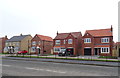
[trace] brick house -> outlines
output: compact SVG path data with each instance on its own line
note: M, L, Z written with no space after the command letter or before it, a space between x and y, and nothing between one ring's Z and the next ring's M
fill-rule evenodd
M37 34L32 38L31 43L31 54L41 54L39 55L47 54L51 54L52 49L53 45L53 39L52 38L48 36L40 35Z
M22 35L22 34L19 36L14 36L7 40L6 39L4 51L4 52L8 53L6 52L13 53L17 53L19 51L25 50L29 52L29 45L32 38L32 36L30 35Z
M75 55L80 55L82 44L81 45L82 40L82 36L81 32L77 32L65 33L58 33L57 31L57 35L54 39L53 42L53 46L54 54L58 54L59 51L63 49L66 49L67 53L69 49L70 52L71 50L71 54L77 56Z
M5 41L8 40L7 36L3 37L1 37L0 40L0 53L4 53Z
M105 56L106 55L111 56L112 55L113 43L113 36L112 32L113 34L113 29L111 25L111 28L107 29L103 29L93 30L86 30L86 31L83 37L83 43L82 48L83 46L82 51L82 55L104 55Z

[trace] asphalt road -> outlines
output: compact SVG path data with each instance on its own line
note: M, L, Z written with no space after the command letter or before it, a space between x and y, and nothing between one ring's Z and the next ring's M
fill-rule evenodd
M59 63L47 62L31 61L19 60L3 59L2 62L2 75L5 76L118 76L118 67L114 67L98 66L87 65L73 64Z

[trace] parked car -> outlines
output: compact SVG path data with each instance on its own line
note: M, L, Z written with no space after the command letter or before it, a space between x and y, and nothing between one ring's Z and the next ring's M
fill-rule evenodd
M61 49L59 53L58 51L58 56L66 56L67 52L66 54L66 49Z
M29 52L25 50L22 51L18 51L18 54L27 54Z
M61 49L59 53L58 51L58 56L73 56L73 49L69 49L71 48L66 49L64 48L65 49Z

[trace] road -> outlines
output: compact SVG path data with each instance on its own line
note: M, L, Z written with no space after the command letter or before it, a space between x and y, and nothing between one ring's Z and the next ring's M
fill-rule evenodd
M19 60L3 59L2 62L2 75L5 76L118 76L118 67L113 67L99 66L87 65L75 64L59 63L47 62L31 61Z

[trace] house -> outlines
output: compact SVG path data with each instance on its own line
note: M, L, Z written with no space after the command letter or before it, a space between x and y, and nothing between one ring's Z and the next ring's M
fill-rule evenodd
M11 38L7 40L6 39L4 51L4 52L8 53L7 52L11 53L15 53L19 51L25 50L29 52L29 45L31 41L32 37L31 35L22 35L22 34L19 36L14 36Z
M8 40L7 36L3 37L1 37L0 40L0 53L4 53L5 41Z
M51 37L37 34L32 38L31 43L31 54L41 54L39 55L47 54L51 54L52 49L53 45L53 39Z
M74 56L79 55L82 53L79 53L83 50L81 50L82 44L81 45L82 40L82 36L81 32L77 32L63 33L58 33L57 31L57 36L54 38L53 43L54 54L58 54L58 51L59 53L62 49L66 49L67 53L68 52L70 51L73 56L76 55Z
M112 55L113 43L113 29L111 25L111 28L105 29L90 30L86 30L86 31L83 37L83 43L82 48L83 46L82 51L82 55L99 55L106 56L104 55L111 56Z

